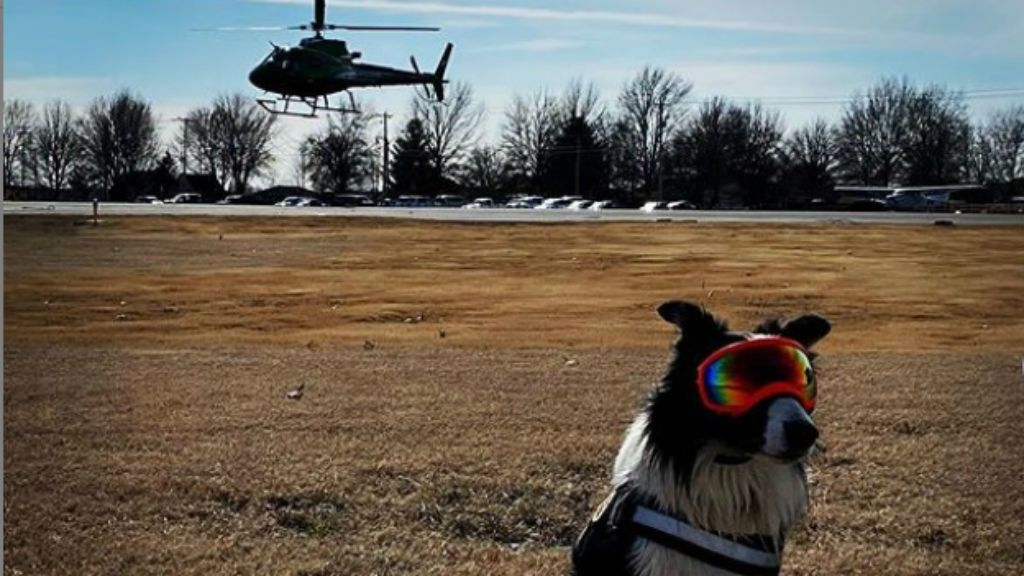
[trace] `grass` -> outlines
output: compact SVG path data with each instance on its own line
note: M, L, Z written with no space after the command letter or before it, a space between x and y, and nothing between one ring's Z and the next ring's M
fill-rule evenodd
M787 548L786 574L1011 574L1024 569L1024 397L1020 354L1024 346L1024 293L1021 289L1024 236L1012 229L688 225L684 224L472 225L355 220L114 218L96 228L53 217L5 217L4 574L431 574L564 574L571 542L605 492L612 459L628 420L663 367L672 329L652 313L658 303L673 296L702 301L743 328L766 315L819 311L834 321L835 331L823 345L822 397L817 414L826 448L813 459L813 512ZM298 384L306 384L302 401L284 398Z

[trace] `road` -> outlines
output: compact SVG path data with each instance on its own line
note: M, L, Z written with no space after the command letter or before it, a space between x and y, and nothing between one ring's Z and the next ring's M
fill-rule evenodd
M713 223L835 223L901 225L933 225L938 221L952 221L955 225L974 226L1024 226L1024 214L952 214L883 212L742 211L685 211L645 213L637 210L609 210L600 212L560 210L470 209L446 208L305 208L266 206L197 204L152 204L102 203L99 208L100 215L140 215L222 216L363 217L402 218L466 222L494 222L498 223L521 222L543 223L568 222L662 222L667 221ZM92 216L93 207L89 203L3 202L4 214Z

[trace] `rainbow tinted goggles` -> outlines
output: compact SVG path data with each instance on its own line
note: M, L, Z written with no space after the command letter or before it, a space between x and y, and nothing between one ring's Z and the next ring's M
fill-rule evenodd
M730 416L738 416L744 414L765 399L787 395L796 398L808 413L812 412L815 406L817 392L813 368L806 350L796 341L780 337L766 337L734 343L717 350L699 366L697 383L701 399L706 408L718 414Z

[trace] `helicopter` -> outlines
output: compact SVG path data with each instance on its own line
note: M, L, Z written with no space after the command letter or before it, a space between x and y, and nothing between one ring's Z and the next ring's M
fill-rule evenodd
M314 19L311 23L285 28L254 28L254 30L301 30L314 32L314 36L303 38L295 48L271 44L274 50L249 73L249 80L255 86L278 97L271 99L256 99L257 103L271 114L315 118L318 111L346 113L359 113L351 90L357 88L408 85L422 86L426 95L442 103L444 98L445 71L454 45L447 42L437 67L433 72L421 73L414 57L410 57L412 71L356 62L363 56L360 52L350 51L345 41L325 38L323 32L337 30L360 31L440 31L433 27L340 25L325 22L326 0L314 0ZM349 107L331 106L328 96L343 92L349 96ZM296 104L304 111L296 112L290 108Z

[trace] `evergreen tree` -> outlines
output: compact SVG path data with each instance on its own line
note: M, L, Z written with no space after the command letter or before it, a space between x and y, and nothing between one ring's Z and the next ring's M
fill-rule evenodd
M426 134L421 120L414 117L408 121L402 133L394 144L390 170L391 184L392 195L434 195L439 181L439 175L430 158Z

